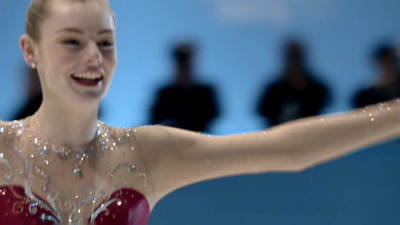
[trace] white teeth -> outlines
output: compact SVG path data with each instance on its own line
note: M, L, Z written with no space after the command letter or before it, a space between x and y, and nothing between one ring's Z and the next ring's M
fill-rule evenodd
M80 73L78 74L73 74L72 76L76 78L85 79L90 79L92 80L99 79L103 76L101 74L97 73Z

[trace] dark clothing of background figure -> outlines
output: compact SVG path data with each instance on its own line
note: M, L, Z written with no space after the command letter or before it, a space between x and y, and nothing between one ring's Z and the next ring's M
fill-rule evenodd
M266 120L266 123L272 126L296 119L320 114L321 109L324 107L328 99L328 89L322 84L309 76L307 76L307 81L306 88L302 88L300 89L296 88L284 77L274 82L266 87L259 104L258 111Z
M218 109L215 94L213 88L209 86L196 84L197 85L183 86L172 84L173 85L168 85L160 89L156 97L156 101L152 109L152 115L151 124L160 124L196 131L200 131L204 132L208 131L209 122L218 115Z
M39 108L42 102L42 94L40 93L30 98L17 112L13 119L18 120L23 119L36 113L36 112Z
M369 105L387 101L396 98L400 98L400 79L395 82L389 86L374 86L364 89L361 90L356 93L353 99L353 106L357 108L362 107ZM400 73L399 76L400 78Z

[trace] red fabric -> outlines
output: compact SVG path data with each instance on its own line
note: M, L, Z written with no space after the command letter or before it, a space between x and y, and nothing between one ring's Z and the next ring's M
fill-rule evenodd
M110 199L118 198L118 200L108 205L106 210L98 214L95 220L95 224L141 225L146 225L150 214L150 208L148 202L142 194L130 188L123 188L111 194ZM43 214L55 216L50 210L39 206L35 207L29 211L29 207L33 202L25 194L24 188L19 186L4 186L0 188L0 224L25 225L46 225L57 224L50 221L44 221L40 218ZM90 218L87 218L88 223L90 223ZM39 198L48 205L46 202Z

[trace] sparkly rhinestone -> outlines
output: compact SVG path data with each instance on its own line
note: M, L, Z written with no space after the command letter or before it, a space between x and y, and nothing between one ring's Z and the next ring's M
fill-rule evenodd
M0 127L0 133L3 133L5 129L3 128L5 127Z
M75 168L73 171L76 176L81 177L82 176L82 172L80 168Z

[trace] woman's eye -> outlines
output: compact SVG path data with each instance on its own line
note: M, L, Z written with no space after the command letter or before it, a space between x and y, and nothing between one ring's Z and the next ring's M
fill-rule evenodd
M115 45L111 42L107 41L101 41L103 42L99 42L98 45L99 47L108 49L112 49L114 46Z
M79 41L75 40L67 40L62 42L64 43L62 44L73 46L79 46L80 45Z

